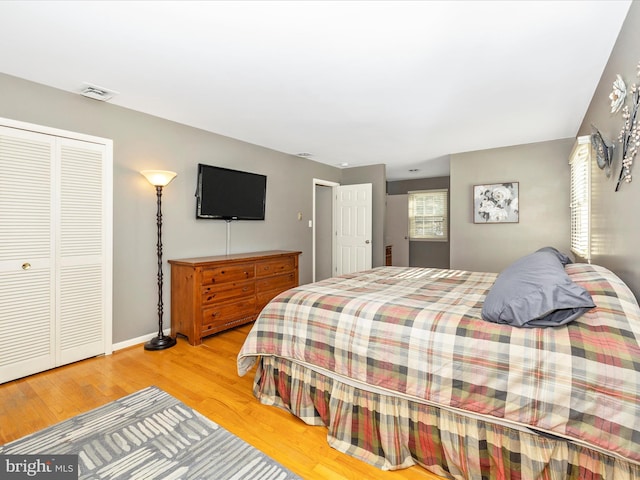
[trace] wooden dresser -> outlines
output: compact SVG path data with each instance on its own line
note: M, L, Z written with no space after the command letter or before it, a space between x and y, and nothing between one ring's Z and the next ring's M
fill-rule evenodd
M171 336L179 334L186 336L191 345L199 345L204 337L253 321L265 305L280 292L299 285L298 263L299 251L271 251L169 260L171 267Z

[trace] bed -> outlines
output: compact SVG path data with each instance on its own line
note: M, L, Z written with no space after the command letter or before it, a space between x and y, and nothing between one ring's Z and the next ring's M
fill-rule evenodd
M616 275L601 266L569 263L561 267L572 283L587 291L595 305L568 323L552 327L520 327L483 320L483 304L500 277L494 273L403 267L379 267L368 271L340 276L291 289L274 298L258 317L238 355L238 373L243 376L256 367L253 394L264 404L284 408L310 425L325 425L330 446L384 470L402 469L417 464L447 479L640 479L640 310L632 292Z

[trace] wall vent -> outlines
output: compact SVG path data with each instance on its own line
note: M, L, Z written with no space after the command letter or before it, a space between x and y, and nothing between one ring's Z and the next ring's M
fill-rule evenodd
M89 98L100 101L106 101L110 100L113 96L117 94L118 92L94 85L89 84L85 83L80 93L82 95Z

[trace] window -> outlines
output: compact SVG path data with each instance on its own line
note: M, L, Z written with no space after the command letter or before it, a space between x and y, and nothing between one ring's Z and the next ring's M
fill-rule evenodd
M589 261L590 255L590 136L580 137L571 155L570 162L570 211L571 231L570 246L573 253Z
M409 216L409 234L410 240L448 241L448 189L433 190L408 192Z

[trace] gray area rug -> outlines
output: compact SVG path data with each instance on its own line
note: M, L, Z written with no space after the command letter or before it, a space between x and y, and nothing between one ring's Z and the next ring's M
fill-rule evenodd
M0 455L53 454L77 454L79 479L162 479L226 479L287 480L300 478L258 450L160 389L152 386L108 404L7 444L0 447Z

